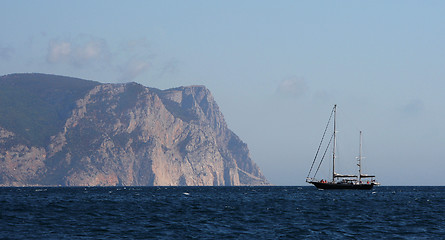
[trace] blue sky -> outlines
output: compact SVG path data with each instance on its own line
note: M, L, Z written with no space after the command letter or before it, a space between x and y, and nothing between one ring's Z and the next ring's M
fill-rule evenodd
M443 174L445 167L444 149L445 145L445 1L1 1L0 75L21 72L37 72L57 74L113 83L134 81L150 87L165 88L198 84L208 86L223 113L230 128L248 144L253 159L272 183L278 185L305 185L305 179L333 105L339 104L339 160L340 172L355 171L355 157L358 151L358 130L364 131L364 171L377 175L383 185L445 185Z

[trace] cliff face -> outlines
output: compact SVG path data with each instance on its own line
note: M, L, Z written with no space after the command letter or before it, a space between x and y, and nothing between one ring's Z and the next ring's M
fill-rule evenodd
M0 117L0 185L7 186L42 185L83 186L113 186L117 185L164 186L210 186L263 185L268 184L257 165L251 160L247 146L228 128L220 111L209 90L202 86L183 87L165 90L151 89L135 83L119 84L104 84L76 79L65 79L72 85L57 88L59 95L53 93L53 84L48 84L47 93L41 96L35 96L29 102L41 102L49 106L43 109L47 112L54 110L57 120L41 123L57 130L49 131L44 127L37 130L19 123L12 123ZM23 78L29 79L24 84L32 83L39 85L38 81L51 77L57 81L57 76L33 74L1 76L0 83L14 90L14 83ZM27 129L32 129L40 137L36 138L29 134ZM59 103L61 98L65 99L64 104ZM6 107L0 103L0 109ZM72 86L75 81L77 88ZM70 91L70 97L65 96ZM3 109L1 113L9 112ZM38 118L40 114L33 114ZM18 115L27 113L14 113Z

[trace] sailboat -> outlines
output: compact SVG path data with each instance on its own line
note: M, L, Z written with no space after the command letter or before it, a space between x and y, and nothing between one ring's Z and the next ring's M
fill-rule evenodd
M336 150L337 141L336 138L336 119L337 105L334 105L327 125L324 132L313 162L312 163L309 173L305 181L312 184L319 189L357 189L368 190L379 184L375 179L375 175L362 174L362 131L360 131L359 157L357 157L358 173L357 175L338 174L335 170ZM329 180L317 180L315 177L328 150L332 141L332 178ZM327 130L329 127L332 116L334 117L333 124L333 132L322 158L321 159L313 177L310 177L315 163L320 152L320 149L324 141Z

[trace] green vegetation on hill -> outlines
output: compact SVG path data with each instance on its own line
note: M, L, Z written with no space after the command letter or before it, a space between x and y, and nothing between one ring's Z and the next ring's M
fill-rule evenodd
M17 134L16 136L17 140L26 144L37 146L44 146L49 142L49 138L62 130L65 121L69 116L75 105L76 100L82 97L89 91L100 83L86 80L43 74L13 74L0 77L0 126Z

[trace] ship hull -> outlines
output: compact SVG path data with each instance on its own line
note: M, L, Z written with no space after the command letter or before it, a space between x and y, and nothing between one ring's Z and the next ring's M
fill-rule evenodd
M330 182L326 183L318 182L309 182L319 189L329 190L340 189L362 190L369 190L373 188L374 184L370 183L371 184L363 183L358 184L346 183L334 183Z

